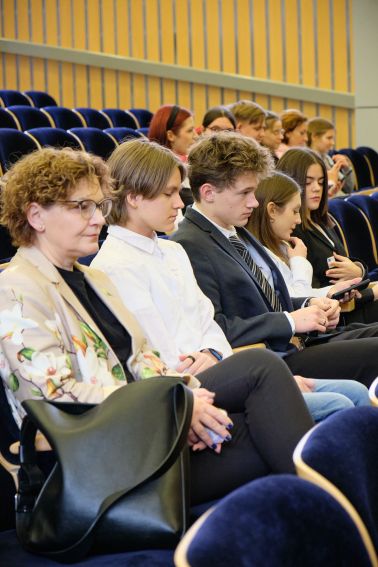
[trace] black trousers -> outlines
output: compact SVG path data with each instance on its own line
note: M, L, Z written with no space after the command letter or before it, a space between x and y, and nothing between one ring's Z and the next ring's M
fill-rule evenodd
M343 332L329 338L323 343L310 346L299 352L288 355L284 360L294 374L300 374L306 377L329 379L351 379L359 381L369 387L378 374L378 324L366 325L358 323L353 323L343 328Z
M313 422L299 390L288 368L278 356L268 350L252 349L237 354L199 374L198 377L204 387L216 393L215 405L226 410L234 423L231 441L223 444L220 456L209 449L191 454L191 487L193 504L211 500L222 496L246 482L270 473L286 473L294 472L292 453L299 440L312 426Z

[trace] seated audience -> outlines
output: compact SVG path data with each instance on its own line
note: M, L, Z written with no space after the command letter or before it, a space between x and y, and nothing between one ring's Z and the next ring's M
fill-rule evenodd
M114 205L108 219L110 224L108 237L93 262L93 266L106 272L116 286L123 301L137 319L150 343L158 350L167 364L180 372L186 371L195 375L222 357L232 354L231 348L219 326L214 320L214 309L209 299L203 295L195 280L189 259L181 246L174 242L158 239L155 231L170 231L176 215L182 204L179 194L180 182L184 174L182 166L170 151L151 143L136 140L122 145L112 154L109 163L111 176L115 179ZM333 412L356 404L369 403L368 392L365 386L352 381L317 381L296 377L300 388L304 385L306 402L315 421L322 419Z
M108 277L101 272L82 266L76 262L78 257L97 252L99 233L112 208L112 201L107 195L111 186L108 168L101 159L83 152L47 148L26 156L16 163L1 181L1 222L8 227L14 242L19 248L9 267L0 274L1 374L11 406L19 422L23 414L20 402L28 398L42 398L59 401L100 403L112 392L132 381L155 375L180 375L165 364L150 348L136 320L125 307ZM186 375L193 388L194 407L188 441L194 450L191 454L192 503L217 498L249 480L273 472L294 472L292 453L296 444L313 423L294 380L282 361L267 351L249 350L227 358L196 376ZM220 435L225 443L214 443L206 427ZM230 412L230 418L214 405L214 395L217 405Z
M275 164L278 162L278 157L276 153L282 142L283 138L283 134L282 123L278 115L271 111L267 111L265 121L265 129L262 138L261 144L265 147L269 149L273 158Z
M224 106L217 106L209 109L204 116L202 122L201 133L205 135L209 135L213 133L224 131L234 131L236 128L236 121L234 116L229 109Z
M296 109L287 109L281 113L280 117L283 131L283 142L279 147L276 153L279 158L291 147L302 146L306 146L308 139L307 129L308 127L308 118L303 113Z
M375 354L378 344L378 325L356 325L352 328L337 329L340 307L337 301L326 298L290 298L287 288L280 272L263 247L245 228L251 214L258 204L254 194L259 181L271 174L272 160L268 151L249 138L233 133L220 133L195 143L189 154L189 177L195 201L193 207L188 207L184 219L171 239L183 245L190 259L198 284L214 305L215 317L233 347L264 341L269 348L282 355L293 373L318 378L355 379L369 386L377 374L378 364ZM260 267L265 264L270 273L269 282L264 276ZM298 347L293 346L293 335Z
M328 177L328 198L352 192L355 184L354 174L347 157L341 154L334 154L330 157L329 152L333 150L335 146L335 128L332 122L318 117L309 120L308 125L308 146L313 150L318 153L323 160L327 169Z
M188 110L177 105L162 105L154 114L149 127L148 136L149 139L169 148L184 162L186 162L189 149L197 137L192 113Z
M235 117L237 130L243 135L254 139L261 144L265 127L265 118L266 112L260 105L252 101L246 100L241 100L230 105L229 104L229 109Z
M301 224L296 227L293 234L303 241L307 249L307 257L313 268L313 287L318 288L359 277L364 278L367 272L367 267L361 260L349 258L341 241L335 231L328 213L328 190L327 171L323 161L319 155L307 148L292 148L278 162L277 169L287 174L297 182L301 189ZM356 301L357 309L349 313L344 313L343 318L349 322L355 322L374 323L378 321L378 304L372 302L378 298L378 286L362 291L362 298Z

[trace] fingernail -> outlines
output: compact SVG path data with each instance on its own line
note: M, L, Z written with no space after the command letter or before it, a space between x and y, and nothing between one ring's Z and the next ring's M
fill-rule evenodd
M215 450L217 448L217 444L213 443L211 446L211 449Z
M226 425L226 429L231 430L233 427L234 426L233 423L228 423L230 424Z
M227 442L231 441L232 437L231 435L227 435L225 438L226 443Z

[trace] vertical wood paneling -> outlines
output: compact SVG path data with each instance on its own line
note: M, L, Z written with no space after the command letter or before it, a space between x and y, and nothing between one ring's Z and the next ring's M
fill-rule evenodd
M3 37L127 56L148 60L250 76L252 71L256 77L343 91L353 91L353 52L351 43L352 27L352 0L1 0L0 6ZM198 124L207 108L241 98L251 99L278 112L287 107L299 108L310 117L317 114L335 121L338 146L352 144L354 132L353 111L252 93L175 81L40 59L4 54L1 59L0 74L4 88L32 88L49 91L58 101L67 106L117 107L148 106L155 111L161 104L176 102L193 110Z

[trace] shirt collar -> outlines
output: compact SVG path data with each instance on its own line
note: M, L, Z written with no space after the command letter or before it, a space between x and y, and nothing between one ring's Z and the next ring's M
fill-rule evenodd
M237 236L237 233L235 227L233 226L229 229L223 227L219 225L213 221L202 212L198 206L197 203L193 203L192 208L192 210L194 210L198 213L202 215L204 217L220 231L228 240L230 236Z
M159 251L159 240L155 232L152 238L139 234L124 227L117 225L112 225L108 227L108 234L117 239L125 242L139 249L152 255L154 252Z

